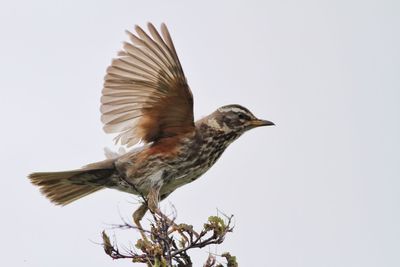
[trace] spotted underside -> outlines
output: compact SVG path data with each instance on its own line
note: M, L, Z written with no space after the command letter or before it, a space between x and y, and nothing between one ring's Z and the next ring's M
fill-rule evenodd
M136 150L126 154L117 159L115 163L116 171L112 177L113 183L108 187L135 194L141 193L146 195L152 187L160 187L160 195L162 199L179 187L195 180L203 174L217 161L228 145L234 141L241 133L229 131L222 131L223 127L214 116L209 116L197 122L195 135L190 138L182 138L178 143L179 151L172 157L163 154L153 155L144 161L138 160L146 150ZM128 173L126 170L131 168L137 164L134 173Z

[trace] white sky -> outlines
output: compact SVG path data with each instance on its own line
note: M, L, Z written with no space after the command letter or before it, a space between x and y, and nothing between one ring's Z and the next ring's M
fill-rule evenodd
M198 119L224 104L241 103L260 117L276 122L277 127L257 129L246 134L232 145L212 169L199 180L178 190L161 205L165 208L172 202L178 210L178 220L199 225L216 212L216 208L236 216L236 228L223 245L211 251L223 252L227 250L237 256L241 266L307 267L400 266L400 30L400 1L292 1L108 1L4 1L0 3L0 62L2 173L0 190L2 266L56 267L73 266L133 266L129 261L111 261L94 242L100 242L100 232L111 223L120 223L119 212L128 219L136 206L128 203L134 201L129 195L111 190L102 191L64 208L52 206L25 178L29 172L71 169L103 158L103 147L112 145L112 138L101 131L99 102L105 70L126 38L124 31L138 24L167 22L187 77L195 97L195 114ZM195 258L199 262L207 257L206 252L196 251ZM123 233L121 240L136 237L136 233Z

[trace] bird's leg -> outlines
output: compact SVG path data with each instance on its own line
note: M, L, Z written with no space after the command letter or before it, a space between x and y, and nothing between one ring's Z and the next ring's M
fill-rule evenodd
M133 220L136 225L138 228L143 239L143 240L147 241L148 240L145 234L142 226L140 222L144 216L148 209L147 205L144 202L133 214Z
M183 233L180 226L178 225L164 214L160 211L159 206L160 197L159 194L160 188L155 187L151 189L147 197L147 201L148 207L154 214L156 214L165 220L172 229L167 233L170 234L176 231L189 243L188 239ZM197 237L198 237L198 235L195 231L191 230L192 233Z
M176 226L176 224L170 219L160 211L159 207L159 203L160 199L159 194L160 188L158 187L154 187L152 188L151 188L148 194L147 199L148 208L155 214L156 214L168 222L168 224L173 225L171 226Z
M160 188L158 187L152 187L149 192L147 196L147 206L150 211L160 216L161 217L163 217L161 212L159 208L159 194Z

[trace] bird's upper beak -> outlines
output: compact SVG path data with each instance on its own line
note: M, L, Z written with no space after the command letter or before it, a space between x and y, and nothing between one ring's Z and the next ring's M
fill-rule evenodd
M276 125L272 122L267 120L255 119L250 122L250 124L252 127L269 126Z

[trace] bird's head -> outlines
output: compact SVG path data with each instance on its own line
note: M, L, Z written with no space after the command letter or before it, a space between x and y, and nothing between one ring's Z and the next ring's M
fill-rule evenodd
M216 130L221 131L225 133L236 133L240 135L246 131L257 127L274 125L274 123L270 121L264 120L259 119L252 114L248 109L240 105L233 104L220 107L208 118L207 124L212 127Z

